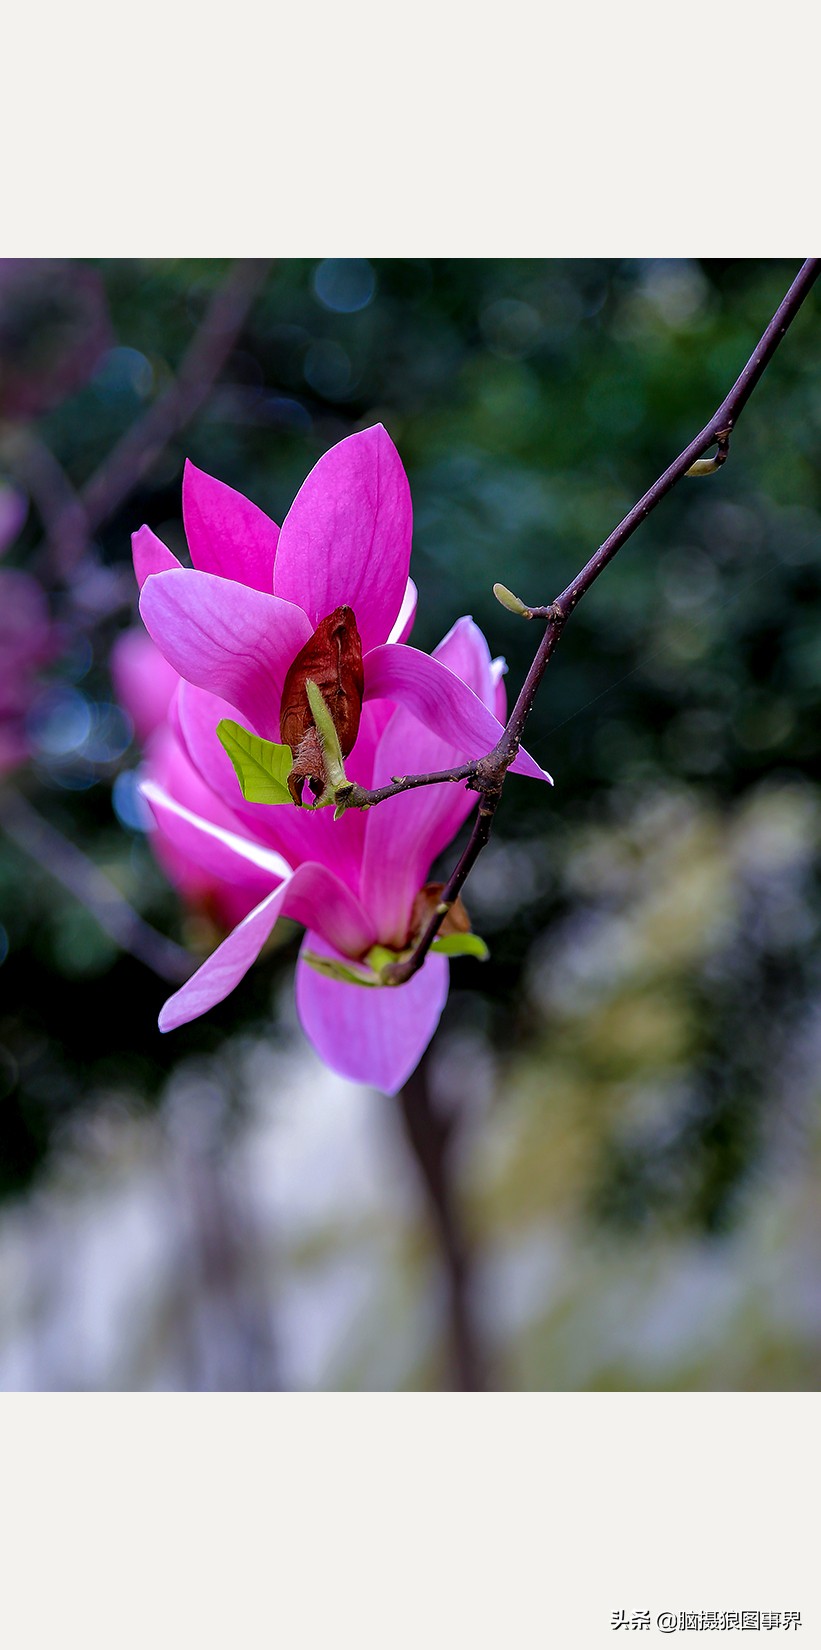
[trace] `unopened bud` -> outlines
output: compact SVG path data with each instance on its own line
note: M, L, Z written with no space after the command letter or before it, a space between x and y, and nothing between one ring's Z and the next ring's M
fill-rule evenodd
M512 592L501 583L495 583L493 587L493 594L503 607L514 614L529 619L533 617L531 610Z
M352 609L344 605L323 619L290 666L283 687L280 717L281 739L293 752L294 764L288 782L294 801L300 804L303 785L307 779L316 797L329 784L345 783L341 760L351 752L359 729L364 684L361 641Z

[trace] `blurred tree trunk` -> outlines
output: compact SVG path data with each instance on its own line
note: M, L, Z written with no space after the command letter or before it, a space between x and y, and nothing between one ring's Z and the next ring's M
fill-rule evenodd
M453 1169L453 1156L459 1130L459 1114L443 1115L434 1104L428 1081L428 1059L426 1055L397 1097L404 1131L423 1184L436 1243L440 1253L446 1281L448 1309L450 1384L455 1391L485 1390L488 1385L488 1367L474 1305L475 1265L473 1248L463 1223Z

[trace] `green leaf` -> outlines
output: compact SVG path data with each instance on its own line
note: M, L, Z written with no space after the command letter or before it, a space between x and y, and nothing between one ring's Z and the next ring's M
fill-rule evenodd
M250 802L271 804L294 803L287 786L287 779L294 763L290 747L261 739L234 721L223 718L217 725L217 735L230 758L237 776L243 797Z
M483 939L474 932L448 934L436 938L431 947L432 951L449 956L469 955L483 961L489 957L489 950Z
M326 775L332 793L338 786L347 784L337 730L317 684L307 678L305 686L310 708L322 747Z
M350 967L337 960L305 951L302 955L302 959L317 972L325 977L340 981L365 987L378 987L382 982L369 970L365 973L357 971L355 967Z

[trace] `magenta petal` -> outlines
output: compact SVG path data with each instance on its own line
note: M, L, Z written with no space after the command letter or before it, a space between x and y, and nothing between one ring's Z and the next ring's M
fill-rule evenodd
M322 457L304 483L282 527L274 575L275 594L304 608L313 628L339 605L352 606L365 650L386 641L399 614L406 591L411 545L412 517L409 487L398 453L384 428L380 424L343 440Z
M183 483L183 518L192 561L196 569L230 579L268 594L273 590L273 572L279 529L265 513L240 493L186 461Z
M408 646L383 645L372 650L365 659L365 699L386 698L401 703L429 728L451 744L466 760L484 756L496 745L503 727L471 689L437 660ZM548 781L552 784L551 778L524 750L520 751L509 771Z
M297 1009L305 1033L326 1065L346 1078L372 1086L393 1096L413 1072L437 1027L447 997L449 982L447 958L431 954L422 969L406 984L395 988L364 988L329 979L316 972L303 959L306 951L331 957L336 954L315 932L305 936L297 969L296 988Z
M399 614L387 638L388 642L402 644L406 643L412 631L415 620L418 598L417 588L413 580L409 578L407 582L406 588Z
M285 805L269 806L244 802L230 759L214 731L220 718L233 715L233 708L215 695L183 681L176 699L176 714L180 735L189 757L205 782L236 813L241 829L279 850L294 867L308 860L326 863L354 890L358 889L366 815L358 810L349 809L339 821L334 821L331 807L314 812ZM372 772L372 748L377 739L367 739L372 721L380 729L379 706L364 710L359 739L347 766L352 779L369 786ZM364 769L358 761L360 745L365 745Z
M283 914L322 935L327 944L347 957L357 957L370 949L376 938L370 914L366 914L359 902L337 876L324 865L310 862L299 867L289 883Z
M460 784L448 783L399 794L368 811L360 895L373 914L383 942L401 947L406 943L414 897L427 880L432 862L443 851L478 801L477 793ZM406 707L395 709L375 756L373 786L388 782L400 764L402 772L438 771L459 764L461 753L418 720ZM487 707L495 703L496 675L483 634L470 618L460 620L435 650L434 657L469 684Z
M224 824L195 813L148 779L140 787L169 842L219 879L236 882L250 879L263 872L272 883L286 878L290 884L284 913L306 926L316 928L347 954L356 956L369 948L375 938L374 928L359 902L335 873L321 863L307 862L292 874L289 864L279 853L233 831Z
M302 866L261 902L227 938L186 984L166 1002L160 1016L160 1030L166 1031L197 1017L229 995L254 962L279 916L286 915L306 925L315 924L328 939L317 938L317 945L341 946L343 955L356 955L373 944L373 932L363 911L341 882L324 866L311 863Z
M217 800L214 811L222 816L217 820L198 814L174 797L152 779L147 778L140 784L140 789L165 837L182 855L188 857L216 878L226 881L237 881L260 872L267 876L268 888L291 876L292 868L280 854L231 829Z
M280 701L287 668L313 632L303 611L290 603L205 572L181 569L147 579L139 607L145 625L164 655L184 679L209 690L228 702L263 737L278 741Z
M279 889L269 895L237 926L183 987L166 1000L159 1017L159 1029L165 1033L201 1016L229 995L251 967L269 936L282 909L288 884L284 883Z
M139 589L141 590L147 578L154 574L182 568L177 558L148 527L144 525L132 535L132 550L134 567Z
M244 918L291 870L277 855L277 874L227 851L222 859L213 857L214 842L199 829L190 829L176 813L153 808L157 829L153 834L151 847L167 876L188 904L205 905L227 931ZM174 808L223 827L224 832L236 832L237 821L198 775L169 724L152 737L147 753L146 775L155 786L173 800Z
M470 616L462 616L433 651L431 655L470 688L495 715L495 692L496 668L491 658L487 641L483 633Z
M216 695L182 680L172 705L170 718L191 762L204 781L224 802L238 813L251 818L252 805L243 802L232 763L216 734L216 728L220 720L231 717L234 708ZM274 810L258 808L261 824Z
M114 643L110 659L110 670L118 701L131 718L138 739L142 745L167 718L171 702L179 682L178 675L140 625L121 633Z
M501 722L505 723L507 719L507 695L504 677L507 671L507 665L504 659L498 658L492 661L491 669L493 674L494 684L494 696L492 706L494 713Z

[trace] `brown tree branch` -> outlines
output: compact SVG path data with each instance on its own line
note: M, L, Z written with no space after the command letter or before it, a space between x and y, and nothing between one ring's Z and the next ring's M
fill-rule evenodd
M59 461L48 445L31 426L23 425L17 428L10 426L0 435L0 451L15 477L30 495L41 521L47 546L57 567L72 566L80 560L88 544L89 531L86 513L81 499Z
M188 423L198 411L234 345L270 269L268 260L240 260L235 264L213 296L185 354L175 379L135 424L128 430L81 491L90 532L95 531L124 501L171 438Z
M92 536L121 506L171 439L190 422L204 401L235 344L269 271L269 261L241 260L232 267L212 297L184 355L175 378L118 442L83 487L76 490L53 452L36 432L28 428L3 432L3 452L17 477L33 497L59 577L66 580L88 550Z
M416 776L373 792L352 798L354 805L369 806L403 790L427 783L461 780L480 792L480 806L469 841L443 892L441 901L409 956L387 967L382 976L386 985L400 985L412 977L422 966L444 918L458 896L477 857L487 843L507 772L520 748L523 731L548 664L570 614L623 545L684 475L717 443L719 464L727 457L729 441L743 409L821 271L821 258L806 259L738 378L710 420L643 495L554 602L543 608L523 608L525 615L547 620L543 638L504 730L495 748L479 761L430 776Z

